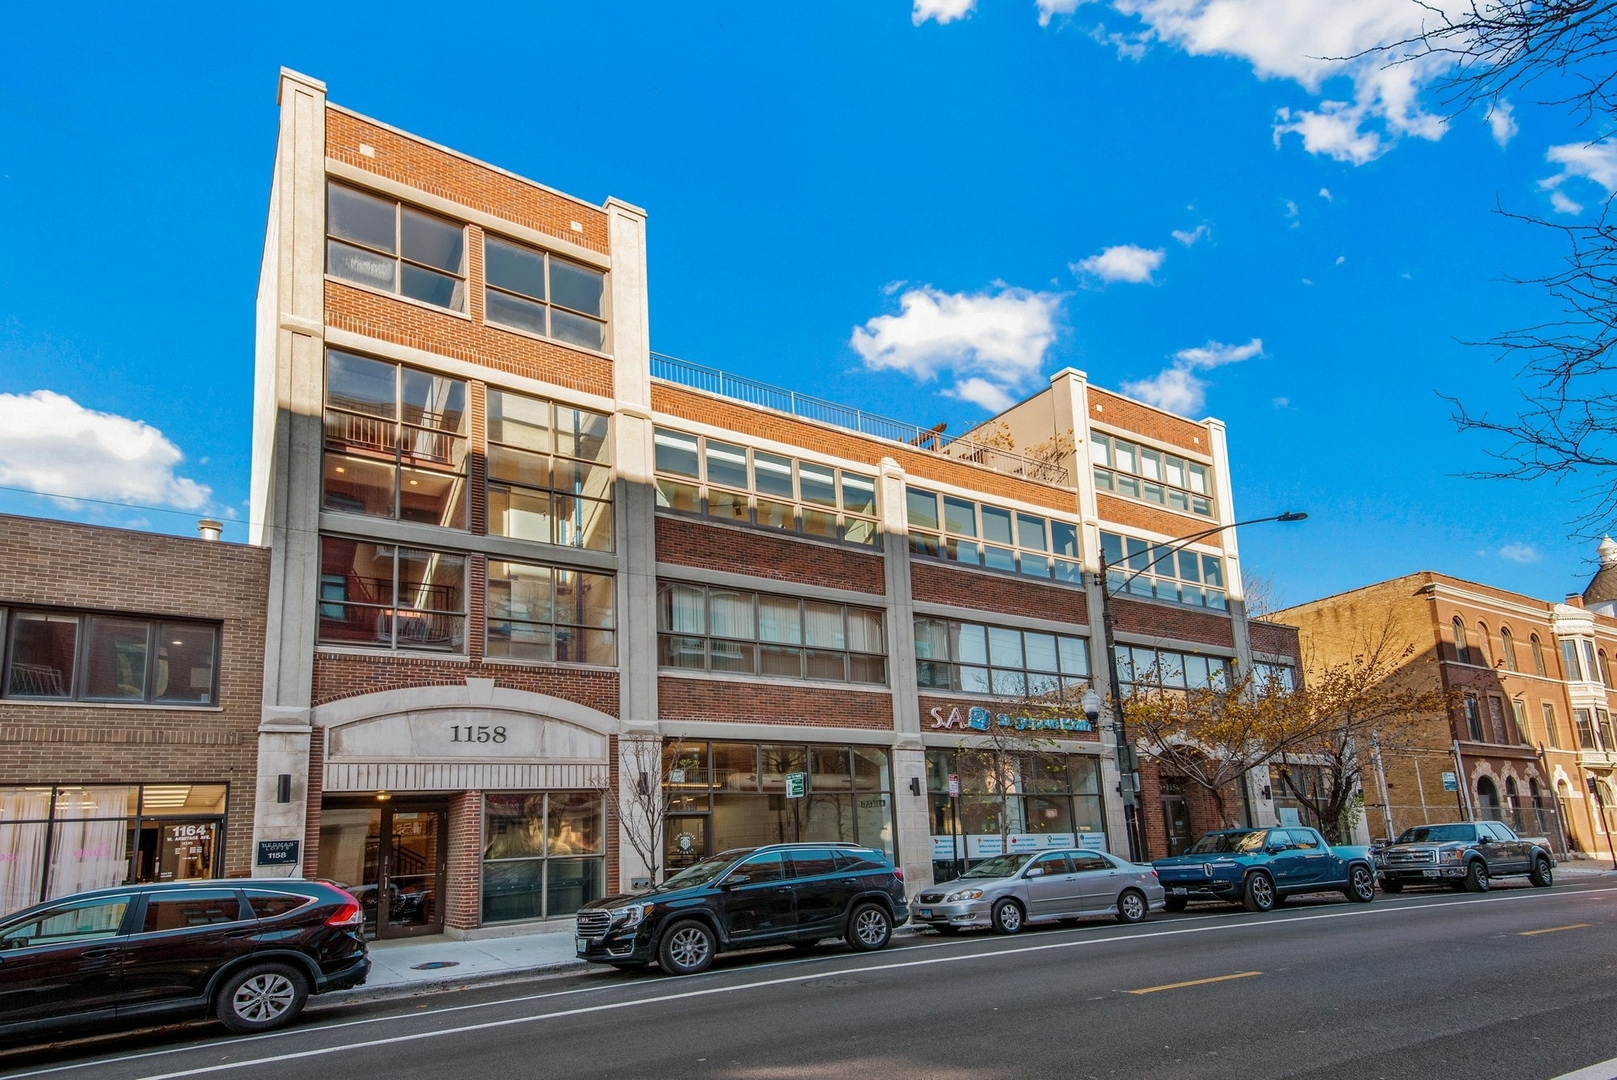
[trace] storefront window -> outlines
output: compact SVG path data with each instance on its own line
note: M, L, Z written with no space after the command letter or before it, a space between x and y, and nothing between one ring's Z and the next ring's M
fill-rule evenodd
M483 922L552 918L570 915L585 903L605 894L603 798L594 792L559 792L555 793L491 794L485 796L483 891Z
M701 851L692 843L671 846L667 870L680 869L679 859L694 861L706 854L732 848L784 842L840 841L863 844L896 857L890 758L886 749L838 744L693 743L682 741L665 746L663 768L671 812L681 817L675 833L701 843ZM794 773L803 775L804 795L790 798L786 795Z
M1060 752L995 754L990 751L929 750L926 757L935 880L951 880L964 868L1001 853L1002 842L1008 841L1012 851L1060 847L1107 848L1098 756ZM950 775L960 777L961 796L952 799L947 792Z
M58 896L132 882L205 879L220 876L227 786L178 784L166 785L0 787L0 915Z

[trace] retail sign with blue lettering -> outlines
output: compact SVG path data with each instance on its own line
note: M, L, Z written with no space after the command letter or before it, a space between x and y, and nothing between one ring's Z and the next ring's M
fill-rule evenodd
M297 866L300 861L301 840L262 840L257 842L256 866Z
M933 729L957 729L967 731L987 732L993 728L1007 729L1022 732L1090 732L1095 730L1093 722L1086 717L1040 716L1014 715L1006 713L995 714L980 706L973 706L964 711L959 707L951 708L946 716L944 706L930 709Z

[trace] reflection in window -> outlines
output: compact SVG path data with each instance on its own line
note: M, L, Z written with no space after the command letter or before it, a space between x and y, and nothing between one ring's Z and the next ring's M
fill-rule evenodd
M596 792L492 793L485 796L482 909L484 923L569 916L584 904L604 895L605 876L603 798Z
M488 569L486 654L491 658L612 665L616 664L614 577L555 567L489 560Z
M465 227L390 199L331 182L327 190L327 274L459 312L465 309Z
M921 688L1007 697L1074 701L1089 686L1089 658L1085 638L918 616L915 620L915 641L918 681Z
M1095 483L1098 489L1166 506L1171 509L1207 517L1213 516L1210 467L1173 454L1096 432L1091 434L1091 453Z
M606 278L602 272L531 247L485 234L486 322L512 327L597 351L605 349L604 287Z
M1115 595L1121 590L1131 595L1220 610L1227 609L1223 564L1221 557L1183 549L1175 551L1169 545L1155 544L1136 538L1101 532L1102 552L1108 567L1107 587Z
M458 554L398 547L336 537L321 538L321 571L319 591L319 639L324 642L398 649L463 650L466 611L465 557Z
M210 624L154 621L125 617L15 611L0 620L8 629L3 685L5 697L206 706L216 704L218 628Z
M488 526L490 534L549 544L605 550L612 550L612 483L608 416L490 387L487 396L488 444Z
M907 487L906 506L911 550L915 553L1036 578L1082 584L1076 524Z
M1229 687L1232 659L1144 647L1118 646L1117 651L1119 678L1127 689L1138 683L1145 683L1153 688L1199 690L1221 690Z
M665 669L690 669L826 681L881 684L886 682L883 616L879 610L721 588L663 582L658 590L659 666Z

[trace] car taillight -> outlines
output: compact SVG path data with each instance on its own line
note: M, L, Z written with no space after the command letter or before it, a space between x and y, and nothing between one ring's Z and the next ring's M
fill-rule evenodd
M1157 879L1159 876L1154 867L1150 871L1154 879Z
M350 898L344 902L336 912L325 921L328 926L347 928L357 928L363 924L363 916L361 908L358 902Z
M904 873L902 869L895 867L893 872L896 879L901 882L904 881Z

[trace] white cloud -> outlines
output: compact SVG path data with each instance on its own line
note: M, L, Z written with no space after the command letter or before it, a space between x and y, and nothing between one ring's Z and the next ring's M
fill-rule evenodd
M1048 26L1055 15L1069 15L1073 13L1081 6L1092 0L1034 0L1038 11L1038 21L1040 26Z
M1210 232L1209 226L1204 223L1199 225L1193 230L1188 231L1176 230L1172 231L1172 238L1188 248L1207 236Z
M1196 373L1263 355L1262 339L1254 338L1245 345L1230 345L1211 340L1203 346L1184 349L1174 355L1174 363L1151 378L1135 381L1123 381L1122 386L1125 393L1168 411L1184 415L1193 415L1203 409L1207 382Z
M1584 208L1582 204L1570 198L1558 190L1552 190L1550 197L1552 208L1556 211L1563 214L1574 215L1580 214Z
M184 456L157 428L138 420L87 409L69 398L44 389L26 395L0 394L0 484L74 497L152 504L194 510L206 505L211 490L174 472Z
M1502 546L1498 552L1499 557L1515 562L1524 564L1538 562L1540 555L1531 544L1513 543Z
M1451 67L1450 57L1441 54L1413 57L1369 51L1418 36L1424 23L1436 21L1439 8L1457 15L1471 0L1434 0L1429 4L1398 0L1110 0L1114 9L1140 19L1147 37L1199 56L1230 56L1246 61L1260 78L1290 80L1318 99L1309 107L1279 109L1272 128L1277 142L1288 134L1298 135L1309 152L1360 165L1381 155L1404 136L1439 139L1447 128L1443 117L1426 112L1419 99L1422 90ZM1332 97L1324 97L1324 84L1334 80ZM1041 22L1049 22L1044 12L1047 0L1039 0Z
M1338 256L1335 261L1335 265L1341 266L1345 261L1345 256Z
M1294 200L1288 199L1285 203L1285 212L1284 216L1288 219L1295 219L1299 217L1299 208Z
M910 289L899 297L900 313L875 317L853 331L850 343L869 369L901 371L924 383L947 372L954 384L942 392L997 412L1013 403L1015 394L1030 387L1040 374L1045 356L1054 341L1064 295L998 285L996 292L947 293L925 285Z
M1325 187L1321 187L1317 195L1329 202L1333 202L1334 200L1331 192Z
M1503 150L1520 129L1513 115L1513 108L1507 99L1498 99L1487 112L1485 119L1490 128L1492 136L1499 147Z
M919 26L929 19L944 24L964 18L975 9L976 0L914 0L912 15L912 25Z
M1550 147L1546 154L1546 161L1562 166L1560 173L1540 182L1541 188L1556 189L1567 179L1576 177L1590 180L1602 187L1608 196L1617 193L1617 143L1607 141L1591 144L1563 144Z
M1146 249L1135 245L1125 244L1107 248L1095 255L1070 265L1074 272L1095 277L1104 282L1150 283L1154 272L1160 267L1165 257L1164 249Z
M1289 408L1291 404L1289 398L1283 396L1272 398L1273 408L1282 409Z

